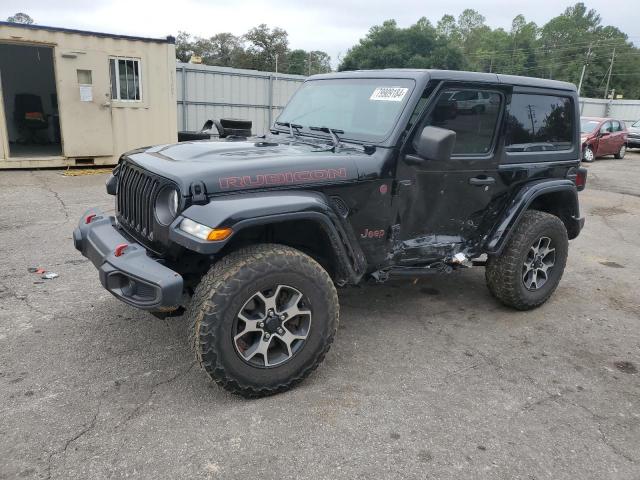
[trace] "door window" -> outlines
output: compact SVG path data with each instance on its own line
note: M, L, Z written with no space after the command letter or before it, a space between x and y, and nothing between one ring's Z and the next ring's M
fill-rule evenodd
M612 122L605 122L602 126L600 130L600 132L601 134L610 133L613 131Z
M619 122L617 121L613 121L612 124L612 131L614 132L618 132L622 130L622 129Z
M446 88L438 95L435 106L427 116L419 130L427 126L435 126L441 128L456 131L456 139L453 155L487 155L492 149L501 102L501 95L497 92L474 89Z
M505 144L507 152L527 152L568 150L572 148L572 143L574 127L573 108L570 98L558 96L531 94L516 94L512 96L511 101L507 108L507 114Z

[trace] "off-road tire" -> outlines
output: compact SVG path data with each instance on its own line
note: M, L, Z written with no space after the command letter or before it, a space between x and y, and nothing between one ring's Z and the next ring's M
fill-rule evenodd
M485 271L486 283L492 295L504 304L519 310L527 310L535 308L546 302L555 290L562 276L566 263L568 252L568 238L565 226L559 218L549 213L533 210L529 210L524 213L518 226L500 255L489 256ZM537 290L532 291L526 288L523 279L523 265L530 249L536 240L543 236L550 238L556 250L554 267L550 271L549 278L545 284Z
M626 153L627 146L623 144L620 148L620 149L614 156L615 159L623 159Z
M248 398L267 396L288 390L306 378L323 360L333 341L338 326L339 306L336 289L328 273L312 258L293 248L276 244L262 244L241 249L222 258L210 268L197 287L187 312L191 325L191 342L200 365L215 382L227 390ZM250 365L242 359L234 346L232 327L234 320L245 303L255 292L267 285L284 283L298 289L309 301L309 308L312 312L312 322L305 344L298 352L283 364L268 368L261 368Z

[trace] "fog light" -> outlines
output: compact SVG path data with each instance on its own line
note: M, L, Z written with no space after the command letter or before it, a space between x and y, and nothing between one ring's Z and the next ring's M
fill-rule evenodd
M227 227L213 229L207 226L198 223L190 219L186 218L181 221L179 229L187 233L203 240L216 241L224 240L230 236L232 232L232 229Z

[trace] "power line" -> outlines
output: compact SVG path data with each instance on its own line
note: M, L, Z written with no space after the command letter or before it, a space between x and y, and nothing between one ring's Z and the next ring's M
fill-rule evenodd
M565 43L556 46L552 45L533 47L523 47L512 49L511 48L509 53L500 53L496 50L484 52L474 52L466 53L467 56L504 56L509 57L512 55L511 51L523 51L527 52L544 51L556 51L560 50L575 49L572 47L585 46L595 43L592 41L590 42ZM622 44L626 45L627 41L620 39L613 39L601 42L597 42L594 46L594 48L603 47L610 47L617 46ZM633 46L632 48L638 48Z

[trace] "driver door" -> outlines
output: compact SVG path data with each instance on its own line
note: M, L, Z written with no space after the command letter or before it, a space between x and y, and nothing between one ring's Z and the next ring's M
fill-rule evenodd
M399 159L397 172L398 196L399 236L403 246L400 263L413 264L440 260L444 257L461 250L466 245L480 238L491 222L491 204L503 201L507 188L498 172L499 159L503 150L498 143L499 130L504 114L507 92L504 86L488 86L484 84L467 84L463 85L445 85L439 89L415 131L413 139L407 143ZM422 159L416 153L416 141L425 126L432 126L456 131L456 142L451 158ZM456 105L458 101L465 102L468 97L486 97L485 109L469 109L467 104Z
M612 154L614 149L613 145L614 141L612 131L612 121L607 121L601 126L599 136L598 146L597 151L597 155L599 156Z

